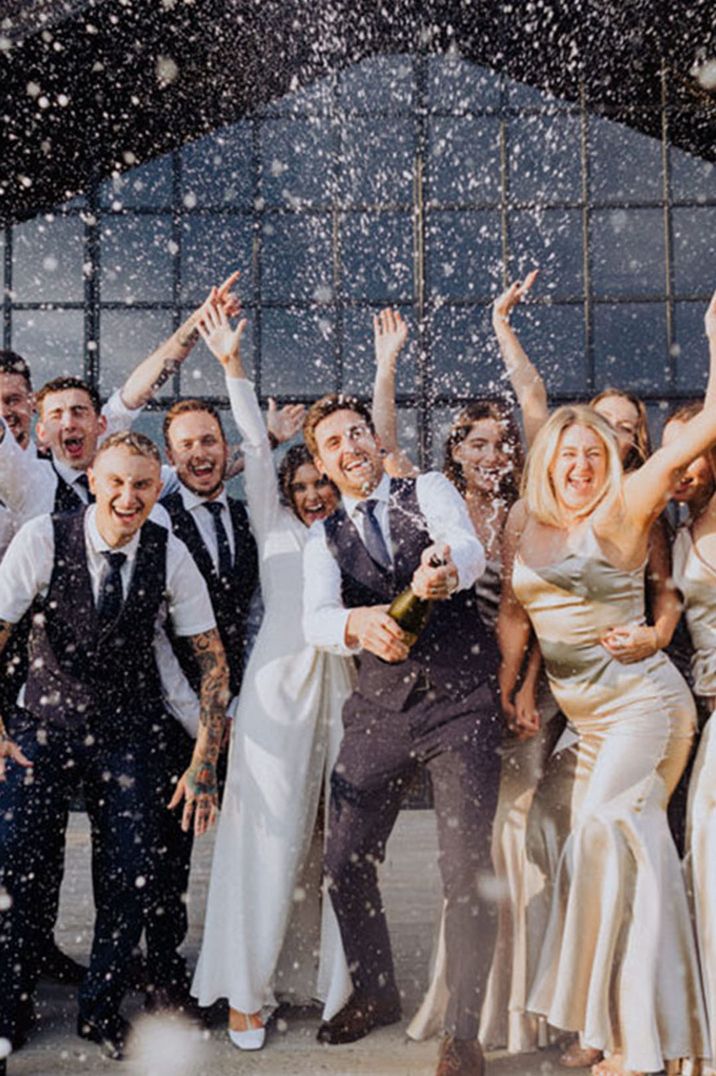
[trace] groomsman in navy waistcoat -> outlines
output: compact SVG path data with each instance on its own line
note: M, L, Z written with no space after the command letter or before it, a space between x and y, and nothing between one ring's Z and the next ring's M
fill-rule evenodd
M159 452L142 434L122 433L109 438L100 448L88 475L97 501L82 512L37 516L17 532L0 567L0 652L15 625L35 603L22 714L9 735L0 718L0 884L10 899L0 912L0 1036L19 1048L25 1032L23 1014L37 981L42 910L39 900L45 845L55 846L55 832L80 781L92 827L92 860L96 918L89 970L80 988L78 1034L103 1045L108 1056L121 1058L129 1025L119 1013L132 958L145 924L156 915L160 819L168 813L162 780L165 731L174 721L164 713L161 683L154 650L156 624L165 603L176 634L189 640L201 669L201 711L195 756L178 782L175 803L186 797L183 825L188 826L195 806L197 832L203 832L216 814L215 767L228 698L228 670L206 586L186 547L166 528L147 519L161 488Z
M425 767L431 775L438 826L439 858L445 897L446 970L449 999L437 1073L481 1074L484 1062L477 1038L479 1015L493 948L496 911L491 880L490 838L498 791L501 727L495 695L498 658L495 641L480 619L472 585L484 569L484 554L461 498L444 476L430 472L413 479L391 479L386 475L370 412L359 401L333 396L318 401L308 412L303 434L317 466L341 489L342 505L330 519L313 526L305 554L305 632L313 645L358 657L358 685L344 709L344 740L333 774L325 869L355 990L346 1007L320 1029L318 1038L327 1043L349 1042L400 1018L400 1004L377 871L406 790L417 771ZM409 585L417 596L434 602L429 622L414 644L386 612L391 600Z
M178 489L160 501L174 534L187 546L206 584L229 667L231 697L230 714L235 710L242 678L247 618L258 579L257 549L242 502L228 495L224 482L228 449L219 413L206 401L187 399L172 406L164 418L165 450L178 478ZM162 915L149 924L146 934L149 977L148 1008L192 1008L186 964L179 951L188 927L186 905L192 845L192 831L183 832L169 815L163 821L164 858ZM186 768L193 752L193 740L177 721L170 726L165 763L167 795L176 779ZM190 643L180 636L172 636L172 644L191 688L198 693L201 671Z

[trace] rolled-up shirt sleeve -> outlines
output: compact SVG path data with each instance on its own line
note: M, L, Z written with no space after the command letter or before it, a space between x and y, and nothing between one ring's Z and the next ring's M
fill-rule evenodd
M428 472L419 476L416 481L416 494L419 505L427 523L430 535L434 542L448 544L458 573L458 591L471 588L485 570L485 555L483 547L476 535L464 500L449 480L439 472Z
M306 640L310 645L343 656L349 656L357 653L359 649L347 647L345 639L347 622L351 611L343 605L341 593L341 574L339 566L327 547L323 524L317 523L311 527L304 551L304 602L303 627Z
M179 636L190 636L202 634L216 627L216 621L207 586L188 549L176 536L171 533L168 535L167 558L167 584L169 613L175 633Z
M28 520L35 516L53 511L57 477L49 462L39 458L34 452L23 449L19 446L4 420L0 417L0 424L3 434L0 444L0 498L11 511L21 520Z
M132 409L128 408L122 399L121 390L117 388L102 407L102 413L106 422L106 429L100 440L100 442L115 433L124 432L131 429L133 424L143 411L143 407Z

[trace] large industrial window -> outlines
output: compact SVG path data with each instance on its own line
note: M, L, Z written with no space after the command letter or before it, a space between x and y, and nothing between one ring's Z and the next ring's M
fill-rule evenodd
M399 375L403 437L425 464L434 462L449 409L468 397L505 388L490 329L488 303L505 281L538 263L543 269L533 302L518 317L525 345L544 374L555 402L588 395L608 383L635 390L654 405L702 392L707 361L701 316L716 279L716 168L671 147L669 85L654 106L663 136L655 139L456 58L417 56L375 57L158 159L99 183L60 209L7 229L4 236L4 341L30 360L37 384L63 370L92 377L105 394L184 317L211 284L235 266L242 267L241 293L251 324L247 351L261 396L310 400L322 392L341 388L368 395L372 378L371 313L388 303L399 306L411 324L411 345ZM177 395L204 395L223 403L222 378L202 346L162 393L160 408ZM144 428L155 429L159 416L148 415Z

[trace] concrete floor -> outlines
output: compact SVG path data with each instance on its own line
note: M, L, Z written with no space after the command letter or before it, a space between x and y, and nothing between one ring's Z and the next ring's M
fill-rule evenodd
M296 1074L323 1073L339 1076L424 1076L435 1073L437 1042L413 1043L404 1035L407 1022L376 1031L357 1044L340 1047L321 1046L315 1039L319 1010L292 1012L272 1029L264 1050L256 1054L239 1053L227 1039L221 1014L211 1031L199 1032L174 1021L141 1016L141 995L127 998L125 1013L135 1019L136 1035L132 1059L120 1064L104 1059L99 1048L80 1040L74 1033L77 1000L72 988L43 985L38 998L39 1026L26 1047L8 1060L8 1076L54 1076L59 1073L92 1076L114 1072L130 1076L219 1076L230 1073ZM383 886L394 945L397 974L407 1015L413 1014L427 982L430 952L440 899L434 818L430 811L403 811L388 847ZM75 813L71 821L58 930L60 946L79 959L86 960L93 916L89 868L89 835L85 816ZM196 842L190 896L190 930L186 948L191 960L198 952L212 845L212 836ZM490 1054L491 1076L547 1076L558 1069L555 1050L517 1056Z

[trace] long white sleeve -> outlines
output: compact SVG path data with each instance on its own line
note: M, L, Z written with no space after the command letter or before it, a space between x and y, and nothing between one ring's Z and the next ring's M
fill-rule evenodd
M244 481L248 511L255 537L260 542L274 525L281 508L277 479L272 452L267 431L256 396L253 383L247 379L226 377L226 383L233 416L242 439L242 449L244 453Z
M419 505L427 523L432 541L449 545L452 559L458 571L458 590L470 589L485 570L485 555L483 547L476 535L464 500L449 480L440 472L427 472L417 477L416 484L416 494Z
M309 644L342 656L351 656L359 651L347 647L345 640L346 626L350 612L343 604L341 593L341 573L338 563L327 547L323 523L316 523L310 528L308 540L305 547L303 565L304 583L303 604L304 608L303 627L306 639Z

